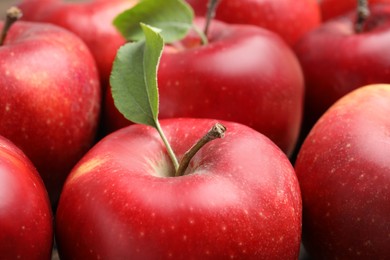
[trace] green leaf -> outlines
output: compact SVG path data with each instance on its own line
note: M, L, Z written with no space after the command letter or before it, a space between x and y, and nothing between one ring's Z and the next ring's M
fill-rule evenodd
M117 16L114 20L114 24L121 34L129 41L136 41L141 40L145 37L139 24L144 23L161 29L161 34L165 42L170 43L181 39L185 36L192 25L194 13L190 5L183 0L145 0L141 1L131 9L125 11Z
M141 27L145 35L145 39L138 42L128 43L123 46L118 50L111 74L110 81L113 99L116 107L127 119L133 122L157 127L158 123L158 101L157 72L160 59L164 46L164 41L157 29L141 23Z

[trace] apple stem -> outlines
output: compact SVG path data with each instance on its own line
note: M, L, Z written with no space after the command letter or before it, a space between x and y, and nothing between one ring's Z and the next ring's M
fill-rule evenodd
M366 0L356 0L358 1L357 12L357 18L355 26L355 32L357 33L361 33L363 30L365 21L370 14L370 11L368 7L368 1Z
M209 29L211 21L215 16L216 10L218 5L220 1L221 0L209 0L208 3L206 17L206 23L204 29L204 33L207 37Z
M194 156L203 146L209 142L218 138L223 138L226 131L226 127L219 123L216 123L209 131L190 148L184 155L177 170L175 175L176 177L181 176L183 176L185 172L188 167L191 160Z
M22 17L22 12L19 8L15 7L12 7L8 9L6 13L6 19L3 28L1 32L0 41L0 46L2 46L4 42L8 32L12 25L18 20Z

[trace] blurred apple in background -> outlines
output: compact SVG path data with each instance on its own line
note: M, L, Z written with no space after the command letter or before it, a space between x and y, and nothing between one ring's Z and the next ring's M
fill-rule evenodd
M237 122L247 125L264 134L279 146L289 156L295 146L301 125L304 87L302 71L297 58L287 44L276 33L254 26L229 24L214 20L211 23L208 37L210 41L206 44L202 44L199 35L192 31L186 38L166 46L161 58L161 65L158 70L158 74L160 98L160 118L184 117L203 118L214 118ZM105 128L110 132L130 124L117 110L113 103L112 97L110 93L106 94ZM205 19L199 18L194 21L199 28L203 28Z
M215 18L229 23L246 24L256 25L279 34L291 47L305 34L318 26L321 21L320 10L316 0L230 0L220 0ZM209 0L186 0L195 10L196 15L201 16L206 16L207 5Z
M322 20L325 21L334 18L338 17L336 16L344 15L349 12L356 10L357 6L357 0L318 0L321 12ZM390 3L390 0L368 0L369 5L370 4L385 3Z
M120 35L112 24L113 19L120 13L134 5L138 1L134 0L103 0L81 1L45 0L24 0L18 5L24 12L23 20L46 22L55 24L65 28L71 31L80 37L87 45L91 51L97 63L102 80L103 88L107 86L112 65L114 59L118 48L125 43L125 39Z
M21 150L8 140L0 136L0 234L0 259L20 259L43 260L49 260L52 252L53 236L53 221L50 203L47 192L41 178L33 165Z
M356 25L357 15L355 10L347 15L327 21L313 31L307 34L299 41L294 50L301 63L305 78L305 103L303 128L306 134L316 121L333 103L344 95L355 89L364 85L376 83L390 83L390 5L378 4L369 6L370 14L362 25L362 31L356 31Z
M298 155L295 168L301 188L303 203L303 242L308 252L316 259L389 259L390 229L390 129L390 84L374 85L362 87L348 94L335 103L320 119L313 128L304 142Z
M43 179L48 190L53 206L58 199L63 182L73 166L90 147L94 143L100 111L101 101L101 92L98 73L95 61L84 42L76 36L63 28L49 24L18 21L11 27L3 43L0 47L0 134L9 139L24 151L37 168ZM4 24L0 22L0 30Z

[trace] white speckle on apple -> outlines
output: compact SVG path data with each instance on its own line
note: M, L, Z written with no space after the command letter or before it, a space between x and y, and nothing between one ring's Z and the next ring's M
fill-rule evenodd
M175 226L173 225L169 228L171 228L171 230L175 230Z
M8 112L11 110L11 106L8 102L5 106L5 111ZM23 129L22 128L22 130L23 130Z
M8 70L6 70L5 75L8 76L10 75L10 71Z
M365 241L364 245L367 246L371 246L372 244L371 240L366 240L368 241Z
M140 237L144 237L145 236L145 232L141 231L139 234Z
M221 228L222 231L226 231L227 229L228 228L224 225L222 225Z
M183 241L186 241L187 240L187 236L185 235L183 235Z

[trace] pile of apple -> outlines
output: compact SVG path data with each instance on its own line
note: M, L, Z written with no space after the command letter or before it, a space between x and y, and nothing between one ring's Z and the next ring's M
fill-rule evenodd
M24 0L17 6L9 9L0 29L0 259L50 259L54 242L62 259L390 259L390 84L390 0L371 1L293 0L223 0L219 1L193 0L97 0L74 4L60 0ZM307 254L301 253L302 243Z

